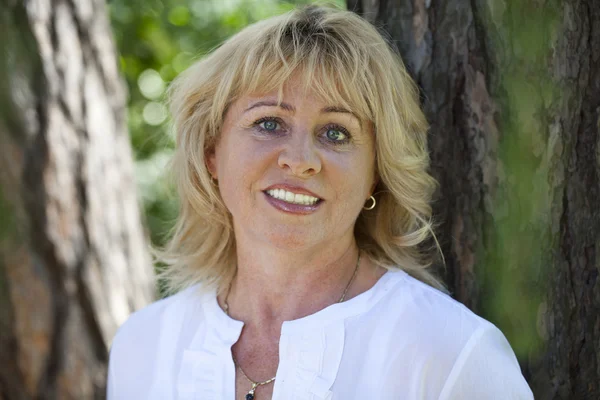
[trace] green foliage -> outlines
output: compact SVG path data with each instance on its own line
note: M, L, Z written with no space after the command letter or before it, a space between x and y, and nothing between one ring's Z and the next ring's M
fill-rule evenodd
M159 245L164 243L168 229L172 226L177 210L172 188L168 184L163 173L173 147L173 139L166 130L168 117L163 98L168 83L195 60L202 57L229 37L251 23L289 10L296 6L315 2L310 0L297 0L292 2L277 0L111 0L109 6L112 23L120 55L120 64L129 89L129 104L128 113L131 141L136 161L136 175L148 226L153 243ZM333 3L343 7L345 2L338 0Z
M554 125L555 103L560 97L560 90L553 78L549 67L560 19L558 0L502 0L488 3L486 27L497 73L492 88L502 111L501 121L502 135L498 152L498 166L499 188L496 194L495 212L487 227L486 236L490 250L486 262L484 307L486 316L498 325L507 336L518 357L523 358L540 350L545 332L538 325L545 306L542 301L545 290L543 286L558 238L558 222L552 207L560 202L555 196L562 191L563 182L556 180L557 173L554 169L559 165L563 145Z

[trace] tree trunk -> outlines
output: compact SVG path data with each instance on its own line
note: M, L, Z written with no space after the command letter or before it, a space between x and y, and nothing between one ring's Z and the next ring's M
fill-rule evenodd
M349 0L347 6L383 29L398 48L411 73L422 89L424 110L431 124L430 143L433 175L440 181L439 196L434 208L446 261L448 282L456 298L503 329L520 360L537 399L600 399L600 292L598 276L600 260L600 3L594 0L470 0Z
M125 123L125 90L119 75L104 0L2 0L0 9L0 206L0 399L71 399L104 398L108 346L117 328L132 311L148 303L154 296L151 263L148 256L134 187L132 158Z

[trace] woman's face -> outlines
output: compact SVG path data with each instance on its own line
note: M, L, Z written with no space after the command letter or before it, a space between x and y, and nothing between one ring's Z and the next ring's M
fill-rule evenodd
M292 78L285 87L281 106L277 104L277 93L241 97L231 105L226 115L222 131L214 152L208 155L208 168L218 181L221 195L233 218L236 240L250 242L261 241L287 250L302 250L350 242L356 218L375 187L375 154L374 137L370 125L335 104L325 104L312 93L303 94Z

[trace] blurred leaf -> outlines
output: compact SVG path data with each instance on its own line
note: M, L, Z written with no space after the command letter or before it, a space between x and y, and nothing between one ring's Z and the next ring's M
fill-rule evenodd
M177 6L172 8L168 15L168 19L170 23L176 26L187 26L190 21L190 12L188 8L183 6Z

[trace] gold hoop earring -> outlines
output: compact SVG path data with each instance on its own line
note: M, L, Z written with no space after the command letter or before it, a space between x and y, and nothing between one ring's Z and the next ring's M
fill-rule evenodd
M374 209L376 205L376 201L374 197L372 196L371 195L367 201L370 200L372 201L372 204L369 206L368 207L366 206L363 207L364 210L370 210Z

